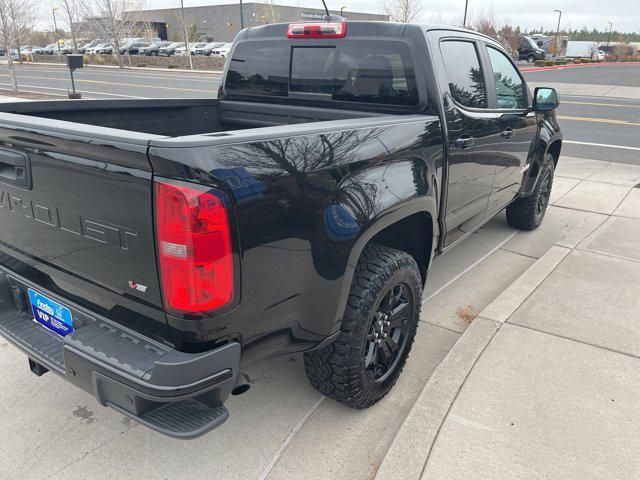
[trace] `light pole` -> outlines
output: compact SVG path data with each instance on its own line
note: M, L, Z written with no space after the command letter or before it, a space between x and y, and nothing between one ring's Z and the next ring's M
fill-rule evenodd
M465 0L465 7L463 21L463 28L467 27L466 26L467 15L468 7L468 0Z
M244 29L243 10L243 4L242 0L240 0L239 4L240 22L240 28L241 30Z
M559 40L559 32L561 19L562 15L562 11L560 10L554 10L554 13L558 13L558 20L556 34L555 43L555 47L556 53L555 51L556 57L557 57L560 51Z
M609 30L607 42L607 46L609 46L611 37L612 27L612 22L608 21L609 22L604 22L609 24Z
M347 8L346 6L342 6L340 9L340 16L342 16L343 12L343 10Z
M54 26L54 39L56 42L57 47L58 51L58 54L60 54L60 46L57 34L57 28L56 17L55 13L58 8L56 5L52 10Z

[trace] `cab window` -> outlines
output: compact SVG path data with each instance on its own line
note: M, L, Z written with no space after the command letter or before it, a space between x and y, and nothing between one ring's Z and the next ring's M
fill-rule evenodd
M483 74L480 64L479 56L474 43L468 41L446 40L441 43L441 51L445 66L450 92L455 101L463 106L473 108L487 108L486 92L484 83Z
M497 107L500 109L515 109L527 107L527 97L524 82L506 55L492 47L488 46L488 50L491 66L495 81L495 87L497 98Z

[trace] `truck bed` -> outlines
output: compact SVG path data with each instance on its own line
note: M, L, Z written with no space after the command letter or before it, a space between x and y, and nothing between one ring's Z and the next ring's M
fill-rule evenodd
M379 113L258 103L221 101L217 99L172 99L126 100L70 100L13 103L0 106L0 112L10 113L77 123L99 127L106 127L135 132L174 137L225 132L242 129L317 122L330 120L351 119L381 116Z

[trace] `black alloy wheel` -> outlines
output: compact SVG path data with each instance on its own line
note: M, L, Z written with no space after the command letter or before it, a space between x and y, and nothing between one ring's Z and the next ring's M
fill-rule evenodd
M388 290L382 299L377 310L373 315L366 341L364 352L364 359L366 372L371 379L377 381L384 381L388 373L393 370L407 343L407 331L412 312L414 308L411 290L405 283L398 283Z

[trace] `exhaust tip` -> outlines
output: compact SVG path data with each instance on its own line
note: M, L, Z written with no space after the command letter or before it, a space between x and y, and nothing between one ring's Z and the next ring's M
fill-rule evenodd
M29 358L28 360L29 364L29 367L32 373L39 377L43 375L49 371L46 367Z
M244 383L235 387L231 392L232 395L237 396L247 392L251 387L248 383Z

